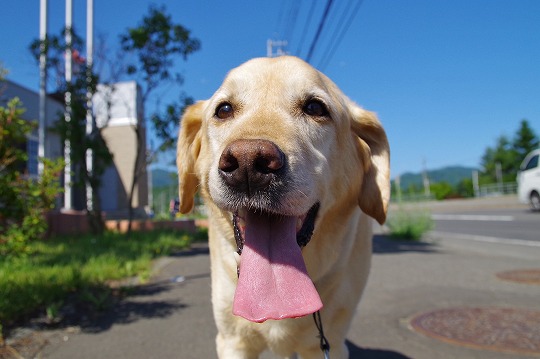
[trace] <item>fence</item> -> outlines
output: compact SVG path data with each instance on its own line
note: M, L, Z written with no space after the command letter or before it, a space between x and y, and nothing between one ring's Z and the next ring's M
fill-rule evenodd
M496 196L512 194L517 194L517 182L510 182L508 183L497 183L479 186L478 195L476 196L481 197Z
M507 183L496 183L484 185L479 186L476 192L476 197L494 197L498 196L516 194L517 192L517 182L509 182ZM401 202L423 202L436 200L433 194L427 195L423 193L412 193L402 194L400 199L394 194L391 199L394 202L399 202L401 199Z

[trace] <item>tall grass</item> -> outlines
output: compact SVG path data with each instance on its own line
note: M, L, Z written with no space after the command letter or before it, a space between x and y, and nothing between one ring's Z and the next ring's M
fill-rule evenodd
M55 238L31 243L28 255L20 257L7 257L0 259L0 324L7 324L31 314L40 309L44 310L65 299L69 294L85 293L89 288L103 286L106 281L136 276L143 278L148 277L153 258L187 247L196 236L190 234L164 230L144 233L133 233L129 239L125 235L110 232L100 236L87 235Z
M431 213L427 210L415 209L407 209L400 206L398 209L390 213L387 223L388 229L389 227L391 237L398 239L417 241L421 239L423 235L434 227L434 223L431 217Z

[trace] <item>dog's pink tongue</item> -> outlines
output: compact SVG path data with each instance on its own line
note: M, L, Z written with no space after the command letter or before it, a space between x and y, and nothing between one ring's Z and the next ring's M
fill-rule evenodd
M322 308L322 302L307 272L296 238L296 217L283 217L263 215L248 213L245 222L246 226L244 237L245 241L241 256L240 271L233 306L233 313L253 322L263 322L268 319L279 319L299 317L313 313Z

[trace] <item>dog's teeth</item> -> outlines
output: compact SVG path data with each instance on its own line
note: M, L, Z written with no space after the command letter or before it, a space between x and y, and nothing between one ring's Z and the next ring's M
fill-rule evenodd
M238 226L242 228L242 229L245 228L245 219L239 215L238 214L237 219Z
M240 256L237 252L233 252L234 257L235 261L235 262L238 268L240 265Z

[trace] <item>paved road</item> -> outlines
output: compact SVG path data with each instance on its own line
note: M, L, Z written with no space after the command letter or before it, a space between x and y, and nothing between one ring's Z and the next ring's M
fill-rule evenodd
M530 356L468 347L444 342L410 330L410 318L417 314L439 309L471 307L525 309L540 312L540 285L524 284L500 280L497 273L519 269L540 268L540 247L529 247L508 243L485 243L464 238L430 235L426 243L392 242L380 234L374 237L374 254L371 274L364 297L359 306L348 337L352 359L434 359L476 358L491 359L530 358ZM158 358L216 358L214 339L216 332L211 311L208 248L203 244L199 244L191 250L159 261L156 275L150 283L139 288L130 296L95 320L75 326L34 334L47 343L35 357L46 359L91 358L139 359ZM274 358L271 354L265 354L263 359Z
M516 243L535 246L540 245L540 212L531 212L527 205L519 203L516 196L497 197L468 200L457 200L406 205L405 208L429 209L435 222L435 231L442 235L463 237L463 235L485 241L512 240ZM397 210L397 205L390 210Z
M540 213L521 209L494 209L492 210L473 211L469 212L460 211L453 213L433 213L432 217L435 221L435 230L441 232L456 233L510 240L528 241L535 242L540 246Z

